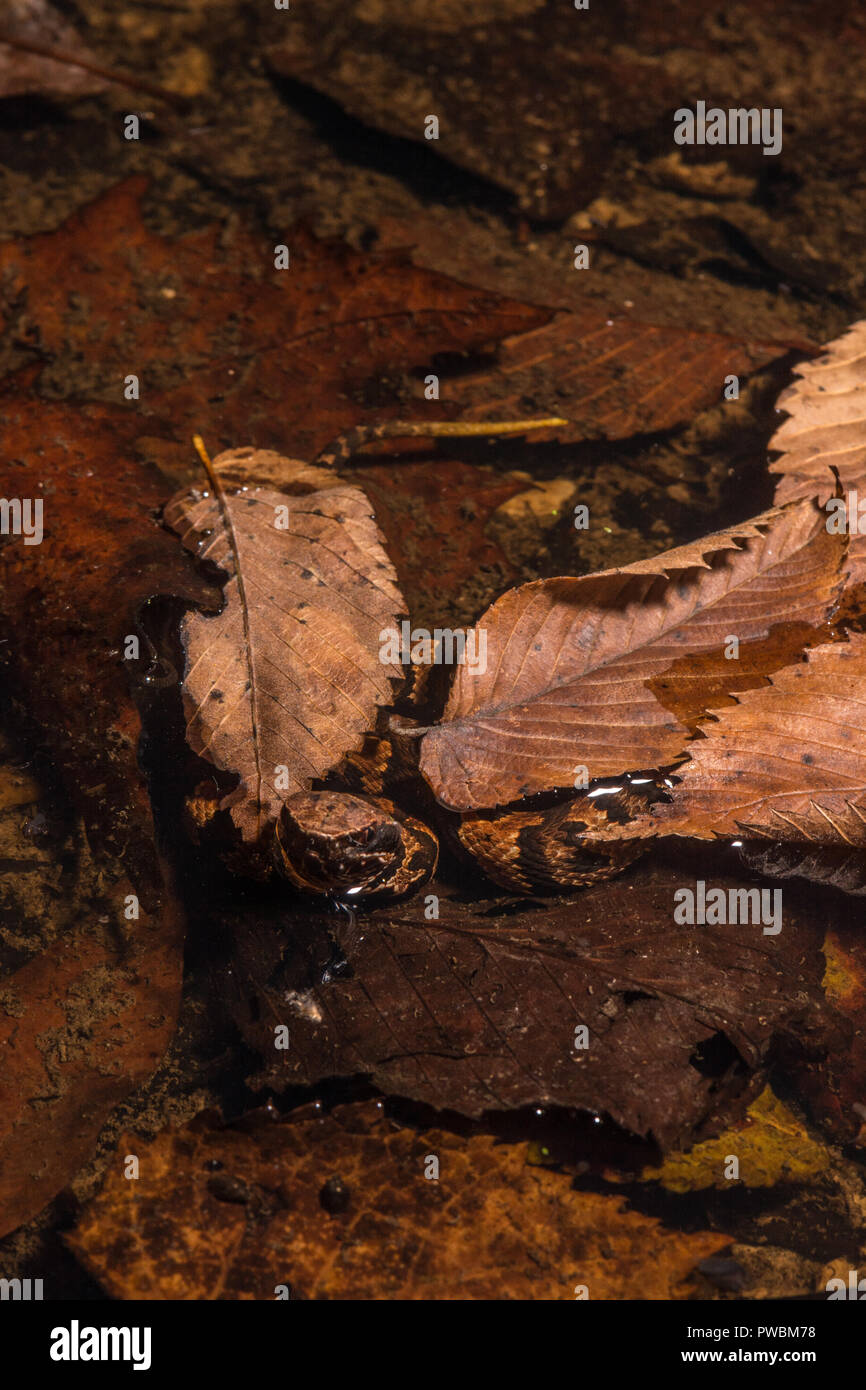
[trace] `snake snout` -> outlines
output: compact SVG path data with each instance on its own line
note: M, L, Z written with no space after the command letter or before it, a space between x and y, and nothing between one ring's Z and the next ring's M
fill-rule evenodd
M274 860L277 868L298 890L319 895L348 896L355 904L367 897L398 897L419 887L433 872L438 856L438 844L433 834L418 822L401 817L390 805L343 793L326 791L299 793L289 799L282 808L274 838Z

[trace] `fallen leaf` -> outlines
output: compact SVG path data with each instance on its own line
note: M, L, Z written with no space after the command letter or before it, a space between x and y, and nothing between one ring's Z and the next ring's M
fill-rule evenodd
M87 903L85 919L71 925L68 933L1 982L0 1043L5 1061L0 1076L0 1235L14 1229L38 1213L89 1159L109 1113L156 1070L173 1035L179 1007L182 978L184 919L169 883L164 884L165 900L158 913L142 913L140 921L124 921L123 906L133 888L129 880L121 877Z
M831 614L841 589L846 538L827 534L822 512L806 500L637 564L591 576L537 581L507 592L478 622L472 651L486 650L486 662L458 666L441 722L423 737L420 768L441 803L461 811L495 807L534 793L573 787L581 767L586 780L672 764L683 752L689 729L663 702L664 677L688 654L723 653L733 633L741 643L765 637L776 624L821 624Z
M460 1136L440 1129L421 1131L399 1126L370 1101L341 1106L326 1115L309 1108L276 1123L269 1114L250 1117L242 1126L226 1128L205 1115L181 1131L167 1131L150 1142L124 1135L100 1195L90 1204L66 1243L111 1297L119 1299L338 1299L342 1300L565 1299L663 1299L688 1297L688 1278L697 1263L729 1242L723 1232L673 1232L654 1219L629 1210L623 1198L573 1190L571 1178L528 1164L527 1144L503 1146L487 1135ZM128 1154L136 1154L141 1168L135 1182L123 1176ZM650 1267L642 1257L648 1243L655 1252Z
M46 0L6 0L0 25L0 98L36 94L52 97L74 97L101 92L107 85L106 78L91 70L97 60L84 44L73 26ZM55 50L55 56L30 49L31 44L37 49Z
M767 1086L750 1105L743 1119L717 1137L701 1142L686 1152L668 1154L659 1168L645 1168L640 1175L640 1181L657 1181L669 1191L681 1193L714 1187L729 1191L739 1182L749 1188L770 1187L783 1182L802 1182L808 1184L831 1164L831 1156L826 1146L816 1140L787 1106ZM737 1178L729 1177L731 1156L738 1160Z
M862 902L856 902L828 928L823 948L826 962L823 986L827 1001L840 1016L850 1024L851 1037L844 1047L830 1049L825 1057L810 1059L795 1067L795 1083L798 1093L808 1105L815 1122L832 1134L838 1142L866 1147L866 1029L863 1022L866 1008L866 934Z
M555 316L549 324L502 341L492 362L455 381L448 396L466 408L464 418L479 418L495 404L496 413L561 412L573 422L570 429L556 432L560 439L622 439L676 428L719 400L727 375L745 377L783 355L794 344L742 338L681 326L673 327L610 311L589 303Z
M677 772L677 784L668 803L654 806L647 816L650 832L708 838L741 835L758 839L861 850L866 844L866 764L863 688L866 675L866 637L851 632L849 640L811 649L803 662L774 673L766 687L741 693L735 706L709 712L711 718L701 727L703 736L690 743L688 760ZM636 819L626 828L629 835L645 832L647 825Z
M41 363L39 393L56 401L69 395L68 375L58 365L71 354L91 367L92 398L119 406L137 424L141 451L186 482L198 481L199 467L188 444L193 434L202 434L212 454L244 444L310 459L334 436L363 421L407 416L407 399L414 398L424 419L450 418L448 401L425 401L423 379L437 354L464 354L546 321L550 312L474 289L414 267L398 254L357 253L340 244L317 241L301 227L290 232L290 269L276 271L274 242L242 223L225 236L214 226L171 240L151 232L141 213L146 181L135 176L77 212L56 231L0 244L7 353ZM117 363L126 363L139 379L140 399L124 404L124 370Z
M861 319L826 347L819 358L797 365L794 382L779 396L776 409L785 411L788 418L779 426L769 443L769 449L780 453L769 465L771 473L781 474L776 489L776 502L807 496L817 496L822 506L835 495L836 485L833 469L837 471L842 484L846 529L850 529L851 583L866 580L866 543L862 535L860 506L866 503L866 320Z
M0 1015L4 1046L0 1140L0 1229L7 1231L33 1216L73 1176L89 1155L110 1110L153 1071L172 1035L180 999L184 919L156 842L150 798L137 756L141 722L129 682L142 694L156 668L139 625L146 601L160 588L206 605L214 596L155 518L165 486L155 471L129 457L129 416L99 406L72 412L66 406L28 398L15 377L5 384L0 431L1 493L43 504L42 543L26 545L24 535L9 535L0 548L0 655L6 698L40 760L59 777L84 825L101 883L100 892L56 940L5 978L3 987L16 1000L14 1012ZM139 656L125 661L128 635L141 642ZM139 920L125 917L131 894L139 901Z
M343 913L329 919L297 909L286 929L265 909L251 917L246 899L233 910L224 890L200 907L214 972L210 994L224 996L234 1021L265 1063L250 1084L282 1092L332 1076L365 1076L384 1092L472 1116L530 1106L576 1107L607 1116L634 1135L652 1136L663 1149L689 1143L741 1114L761 1082L776 1039L790 1037L792 1049L822 1050L836 1025L821 1007L821 932L792 909L778 938L748 924L694 928L673 921L683 871L648 867L638 883L621 879L581 894L579 924L573 902L464 902L440 888L434 898L413 900L404 911L375 910L354 926ZM275 1028L287 1027L290 1047L275 1051ZM741 886L722 873L718 882Z
M180 625L186 660L183 688L188 740L196 753L240 778L239 787L223 800L244 840L257 842L286 799L331 769L349 752L360 748L365 734L374 726L377 707L389 702L404 673L398 662L381 660L382 632L396 628L406 608L365 494L333 476L316 489L290 495L305 465L259 451L242 450L221 454L211 467L219 487L178 495L165 509L165 520L191 552L226 574L223 609L217 616L188 612ZM255 483L260 465L284 475L285 491Z

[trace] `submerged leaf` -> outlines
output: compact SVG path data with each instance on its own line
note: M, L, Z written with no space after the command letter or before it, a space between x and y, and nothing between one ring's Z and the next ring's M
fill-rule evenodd
M801 501L645 561L596 575L535 581L504 594L478 622L474 651L486 650L486 666L459 666L441 724L424 736L420 767L440 801L456 810L472 810L508 803L526 795L574 785L577 767L593 778L666 765L681 756L690 730L663 700L659 676L676 669L684 656L723 651L733 634L742 643L762 638L777 624L821 624L832 612L841 588L846 537L827 534L825 515L810 501ZM737 689L736 662L731 662L731 689Z
M467 1115L549 1105L603 1112L631 1134L650 1136L663 1148L684 1147L741 1113L763 1080L770 1059L784 1038L794 1051L820 1049L845 1035L820 999L822 932L792 906L779 936L768 936L748 921L696 928L674 918L683 863L585 890L578 909L574 901L463 901L438 886L437 918L428 920L419 907L376 911L359 928L346 920L332 920L324 932L320 915L296 910L288 927L250 922L245 906L207 905L207 933L232 943L230 988L216 959L212 992L226 994L232 1019L265 1064L249 1084L278 1093L335 1076L364 1076L382 1091ZM289 1022L291 1048L274 1050L274 1027ZM739 888L741 881L720 872L714 880L726 889Z
M593 1299L687 1297L686 1279L700 1260L730 1242L724 1232L670 1230L655 1218L628 1209L622 1196L576 1191L570 1176L530 1165L528 1144L501 1145L490 1134L464 1136L441 1129L414 1130L397 1124L373 1101L343 1105L325 1115L309 1106L275 1123L270 1112L257 1112L232 1129L204 1115L182 1130L167 1130L149 1142L124 1134L99 1195L92 1201L67 1242L112 1298L273 1300L279 1288L293 1299L574 1299L577 1284ZM132 1184L123 1177L123 1156L131 1151L142 1155L141 1180ZM649 1245L654 1253L649 1270L641 1256Z
M334 484L293 496L256 483L176 496L165 510L165 521L181 536L186 547L227 574L224 607L215 618L191 611L183 620L182 635L187 661L183 687L188 739L192 748L219 768L240 775L239 787L225 800L245 841L256 841L287 798L330 770L347 752L359 748L379 706L388 702L403 671L399 663L380 660L381 633L396 623L405 606L367 499L359 489L334 479ZM217 476L244 467L250 478L282 468L288 485L316 480L315 471L266 451L238 450L219 455L213 466Z

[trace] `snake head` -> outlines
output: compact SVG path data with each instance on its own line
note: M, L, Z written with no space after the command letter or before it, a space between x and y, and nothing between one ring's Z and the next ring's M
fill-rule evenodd
M295 794L285 802L276 826L273 849L275 867L298 889L307 893L343 898L355 903L371 898L395 898L417 890L432 876L438 859L438 844L434 835L418 821L400 816L389 804L332 791L310 791Z

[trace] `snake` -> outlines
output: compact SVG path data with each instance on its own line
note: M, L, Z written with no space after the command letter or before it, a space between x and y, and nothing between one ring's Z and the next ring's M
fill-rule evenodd
M506 806L468 813L450 813L428 797L428 817L424 820L402 809L387 792L408 785L404 749L398 757L392 739L372 737L363 753L350 755L343 767L343 785L356 782L353 791L332 787L296 793L285 801L274 828L271 857L274 868L299 892L361 904L376 904L416 894L434 876L439 858L439 838L426 819L436 819L450 849L500 887L517 894L555 894L582 888L616 876L646 851L641 842L603 839L602 832L618 821L628 820L667 794L660 779L626 777L554 799L554 804Z
M354 904L389 901L417 892L434 876L439 859L439 836L427 822L432 818L451 848L496 884L514 893L555 893L588 886L618 874L645 851L639 840L620 842L602 834L613 822L630 819L665 791L655 778L624 776L612 786L595 785L582 792L553 790L549 796L512 806L495 806L470 813L449 813L427 796L424 819L400 806L399 790L423 782L408 747L418 747L414 741L371 733L361 750L348 755L334 777L290 796L282 806L264 849L257 848L257 873L264 860L298 892ZM558 417L493 423L390 421L358 427L336 438L318 454L312 467L337 470L365 444L386 438L420 436L504 435L568 423ZM215 814L216 803L205 794L187 798L188 827L194 837ZM205 464L210 466L199 437L194 440ZM413 723L397 716L390 725ZM247 871L242 860L235 859L235 866Z

